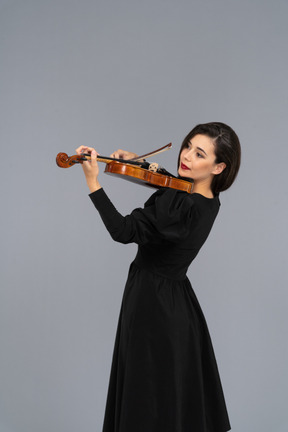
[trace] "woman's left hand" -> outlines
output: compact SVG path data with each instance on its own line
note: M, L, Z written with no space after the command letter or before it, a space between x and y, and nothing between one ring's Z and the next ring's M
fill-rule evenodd
M101 187L98 181L99 169L99 167L97 161L97 156L98 154L94 148L85 146L81 146L76 149L76 155L80 155L84 153L89 153L91 157L91 161L84 161L82 165L83 170L85 175L87 184L89 188L90 192L93 192L101 188Z

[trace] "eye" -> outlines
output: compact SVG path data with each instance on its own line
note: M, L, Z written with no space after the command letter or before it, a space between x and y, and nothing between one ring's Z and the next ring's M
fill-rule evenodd
M204 156L200 153L198 152L196 153L197 157L202 158L204 158Z

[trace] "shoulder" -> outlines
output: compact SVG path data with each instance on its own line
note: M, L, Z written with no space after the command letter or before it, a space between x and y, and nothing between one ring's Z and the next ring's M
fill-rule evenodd
M146 201L145 206L145 207L156 204L164 204L166 203L172 205L178 205L183 202L192 202L191 199L192 195L186 192L185 192L170 188L161 188L156 192Z
M175 189L169 188L161 188L156 192L146 201L145 206L150 205L158 201L165 201L178 203L183 202L190 203L190 205L196 205L200 207L207 207L220 206L219 194L213 198L208 198L198 193L189 193Z
M197 210L198 215L202 218L203 216L215 219L219 211L221 203L220 202L219 195L217 195L213 198L207 198L201 194L195 193L191 195L192 199Z
M159 194L155 196L155 200L157 207L163 208L163 211L179 212L180 211L182 215L197 217L209 216L210 217L215 218L219 212L220 206L220 201L218 195L213 198L207 198L201 194L195 193L190 194L179 190L165 188Z
M197 210L198 206L198 198L195 200L193 195L185 192L170 188L161 188L151 196L145 204L145 209L153 208L156 216L157 217L166 219L172 217L180 218L187 217L195 217L198 212Z

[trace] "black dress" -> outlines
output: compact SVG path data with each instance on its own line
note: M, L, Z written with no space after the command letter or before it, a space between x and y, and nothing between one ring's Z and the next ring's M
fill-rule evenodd
M195 257L208 236L218 212L220 204L218 197L208 199L199 194L190 194L176 190L163 188L153 194L145 204L144 209L137 209L125 218L118 212L102 189L89 195L113 239L118 242L127 243L135 242L139 245L136 257L131 265L123 297L114 350L103 432L224 432L230 430L230 426L213 349L204 316L186 274L188 267Z

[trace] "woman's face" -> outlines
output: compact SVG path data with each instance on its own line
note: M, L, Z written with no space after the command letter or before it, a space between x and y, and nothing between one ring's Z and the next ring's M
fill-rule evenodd
M213 140L207 136L198 134L193 137L188 144L188 147L183 149L180 155L180 162L178 170L178 174L183 177L192 178L195 183L211 184L214 175L218 174L225 168L225 164L216 164L215 161L216 156L214 151L215 149Z

